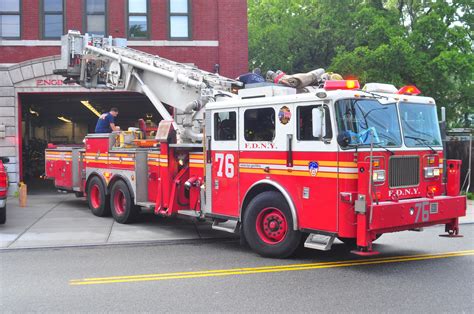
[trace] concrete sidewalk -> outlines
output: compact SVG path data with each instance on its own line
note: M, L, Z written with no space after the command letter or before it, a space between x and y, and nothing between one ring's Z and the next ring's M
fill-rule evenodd
M103 218L92 215L84 199L79 199L71 194L60 194L31 195L28 198L28 206L24 208L18 207L18 199L10 198L7 205L7 223L0 226L0 249L51 247L76 246L153 242L162 242L198 240L233 237L228 233L212 230L210 223L202 223L184 219L164 218L149 214L142 214L136 223L129 225L118 224L110 217ZM474 201L468 200L467 216L461 218L461 223L474 223Z
M466 216L461 218L460 221L460 223L474 223L474 200L467 200L467 207Z
M147 213L142 214L134 224L126 225L116 223L111 216L103 218L92 215L84 199L79 199L71 194L28 195L28 206L24 208L18 207L18 199L10 198L7 204L7 221L5 225L0 225L0 249L50 247L79 246L144 242L162 242L226 238L233 237L228 233L212 230L210 224L191 221L186 219L163 218Z

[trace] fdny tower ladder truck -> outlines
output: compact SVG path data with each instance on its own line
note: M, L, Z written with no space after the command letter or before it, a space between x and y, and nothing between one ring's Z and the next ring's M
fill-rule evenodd
M70 32L62 38L62 61L65 68L55 72L87 88L97 88L140 92L147 96L163 118L152 138L139 128L105 134L88 134L81 147L54 147L46 150L46 177L53 179L57 188L85 196L93 214L99 216L112 215L118 223L131 223L143 207L161 216L188 216L212 221L213 229L237 233L260 255L274 257L288 257L301 244L308 248L329 250L336 238L354 247L353 252L360 255L377 254L372 244L384 233L421 229L432 225L444 225L448 237L459 237L458 218L466 214L466 198L460 195L460 161L444 159L434 98L420 96L417 87L409 86L398 89L389 84L369 83L362 90L355 80L320 80L317 85L297 89L280 85L261 83L244 86L238 81L126 47L126 40Z

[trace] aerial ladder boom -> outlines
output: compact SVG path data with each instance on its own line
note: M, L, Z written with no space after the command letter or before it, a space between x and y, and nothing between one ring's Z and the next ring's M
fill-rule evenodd
M62 62L65 68L54 72L66 76L66 81L77 83L87 88L118 89L139 92L147 96L160 114L164 120L174 120L174 126L178 133L178 142L202 142L203 110L206 103L214 101L219 97L236 97L231 92L233 87L240 86L241 82L212 73L197 68L191 65L175 62L168 59L126 47L126 40L87 34L83 35L76 31L69 31L62 39ZM174 118L170 115L164 104L175 108Z

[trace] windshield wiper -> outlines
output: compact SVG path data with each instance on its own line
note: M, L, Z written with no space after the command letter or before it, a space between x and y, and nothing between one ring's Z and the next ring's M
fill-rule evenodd
M423 138L416 137L410 136L404 136L404 138L407 138L415 140L420 143L431 149L431 151L435 154L437 154L437 152L433 147L428 144L428 140Z
M369 94L375 98L382 99L390 99L386 96L382 95L372 92L365 91L361 89L359 89L359 91Z
M373 145L383 149L390 153L392 156L396 154L395 153L387 148L377 143L373 143Z

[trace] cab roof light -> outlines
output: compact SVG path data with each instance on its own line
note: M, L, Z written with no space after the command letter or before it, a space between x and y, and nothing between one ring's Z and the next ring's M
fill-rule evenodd
M356 80L329 80L325 81L323 89L327 90L347 90L360 89L360 85L358 81Z
M421 92L416 86L412 85L408 85L399 89L397 93L399 94L406 95L413 95L415 96L421 94Z
M395 86L391 84L377 83L369 83L365 84L362 90L370 93L371 92L375 92L393 94L397 94L398 90Z

